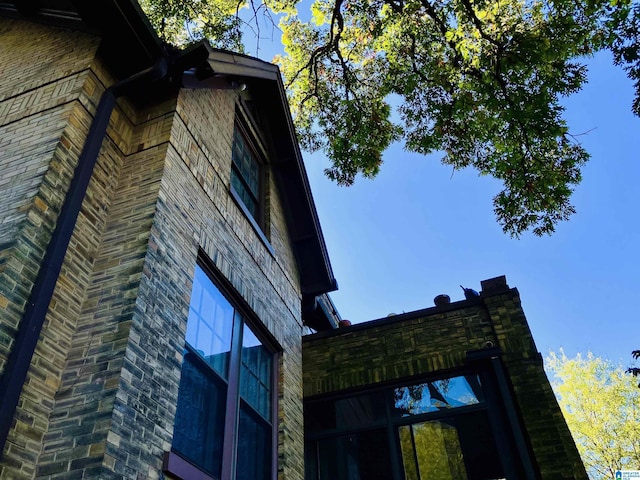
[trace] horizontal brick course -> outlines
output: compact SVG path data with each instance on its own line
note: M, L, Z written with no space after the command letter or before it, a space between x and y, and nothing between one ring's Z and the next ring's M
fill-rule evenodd
M541 361L521 307L519 295L516 289L507 290L506 286L476 299L391 317L338 330L304 337L303 344L304 390L305 398L359 388L371 388L383 382L404 383L429 375L447 375L448 371L465 366L467 351L485 348L488 342L501 349L503 361L513 388L518 411L543 479L586 479L586 473L543 369Z
M273 251L265 244L229 193L231 149L237 91L181 91L179 96L142 109L121 98L117 103L77 222L24 388L0 468L0 477L16 479L121 478L160 478L163 452L170 451L193 271L200 250L206 254L238 293L260 324L282 349L279 386L278 451L279 479L298 480L303 478L301 299L299 276L280 197L272 175L267 174L268 199L265 232ZM4 365L72 176L80 152L101 95L115 81L97 56L98 38L20 21L0 19L0 60L13 62L0 88L0 192L7 201L0 204L0 372Z

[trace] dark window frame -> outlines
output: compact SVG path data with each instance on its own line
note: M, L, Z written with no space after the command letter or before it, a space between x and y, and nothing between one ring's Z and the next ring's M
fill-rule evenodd
M515 466L509 458L513 453L511 432L499 407L496 388L486 368L474 368L464 367L422 375L414 376L388 381L371 388L371 386L356 388L338 393L322 394L305 400L305 410L309 403L333 402L370 394L384 395L386 411L385 417L365 425L354 427L344 427L338 426L313 432L309 431L305 423L305 463L313 455L315 464L306 473L319 473L317 463L319 459L318 442L349 435L365 435L369 431L386 428L388 437L394 479L403 478L400 451L399 427L434 421L444 421L467 415L484 414L490 426L490 431L507 478L511 479L520 478L518 474L508 473L520 470L519 460ZM389 392L395 388L462 376L466 377L471 375L479 377L484 398L480 399L479 403L460 406L453 408L398 417L392 414L392 400ZM306 480L316 480L316 477L305 476Z
M234 309L231 346L227 381L217 372L197 353L196 349L185 341L185 351L196 355L198 363L211 370L209 373L216 376L218 382L225 382L227 386L224 423L224 438L222 458L222 469L220 478L235 479L239 437L239 419L242 404L251 409L252 413L260 416L271 429L270 442L270 480L276 480L278 467L278 441L279 419L278 415L279 377L282 350L277 342L230 283L210 262L201 251L196 266L201 268L211 283L231 305ZM265 419L249 402L241 398L240 379L243 345L243 327L249 328L253 334L267 350L271 357L270 421ZM180 479L219 480L217 477L199 467L187 458L174 450L173 444L171 450L165 453L162 470Z
M275 257L275 252L269 241L269 207L269 157L266 147L267 143L261 133L252 114L248 111L248 107L240 101L236 106L232 146L229 191L235 203L241 210L271 255ZM236 134L242 138L244 146L251 154L258 167L258 194L255 199L257 211L255 215L251 212L250 207L246 205L241 192L234 187L234 177L238 179L246 193L251 191L248 181L243 176L234 159L236 152Z
M241 114L237 113L234 128L234 133L231 169L233 178L234 173L251 200L255 205L256 212L251 212L251 207L247 205L239 191L232 186L249 212L259 225L263 226L265 218L265 168L266 162L263 154L260 154L256 145L257 140L254 135L250 133L250 129ZM251 184L251 180L244 175L242 171L242 167L237 164L236 159L237 141L238 137L242 143L242 152L248 153L252 164L255 165L257 178L256 180L255 191ZM238 161L243 163L243 158Z

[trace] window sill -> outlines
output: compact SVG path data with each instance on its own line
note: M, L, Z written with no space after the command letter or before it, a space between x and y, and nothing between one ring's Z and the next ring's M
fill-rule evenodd
M182 480L217 480L216 478L210 475L173 452L165 452L163 462L162 471Z
M230 186L230 192L233 199L236 204L241 210L251 225L253 229L271 255L275 258L275 251L270 243L266 237L262 229L255 219L251 214L238 194L232 186Z

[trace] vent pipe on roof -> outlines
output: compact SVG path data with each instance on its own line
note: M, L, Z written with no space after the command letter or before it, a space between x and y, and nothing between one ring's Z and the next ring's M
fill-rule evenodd
M434 299L434 304L437 306L441 306L450 304L450 299L449 295L443 294L439 294L441 295L437 295Z

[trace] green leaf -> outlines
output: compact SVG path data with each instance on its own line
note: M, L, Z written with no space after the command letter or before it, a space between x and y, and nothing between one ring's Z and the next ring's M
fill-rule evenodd
M326 173L340 184L351 185L359 175L372 178L379 171L385 151L392 142L402 141L408 150L425 154L439 152L443 162L456 168L474 167L481 175L491 175L504 183L493 200L496 217L506 233L516 237L529 230L538 235L553 233L558 223L569 219L575 210L570 200L589 155L570 134L563 118L562 98L581 89L587 77L582 59L602 48L611 48L616 62L624 67L640 92L640 2L631 0L555 0L551 2L514 0L496 2L467 0L316 0L308 15L298 15L299 0L279 0L247 3L253 13L283 14L279 20L285 54L276 59L285 77L290 104L303 148L324 150L333 163ZM243 22L235 15L245 4L226 0L141 0L141 5L162 36L170 42L183 43L205 37L220 47L242 51ZM387 103L391 95L398 107L393 116ZM636 95L632 109L640 115L640 95Z

